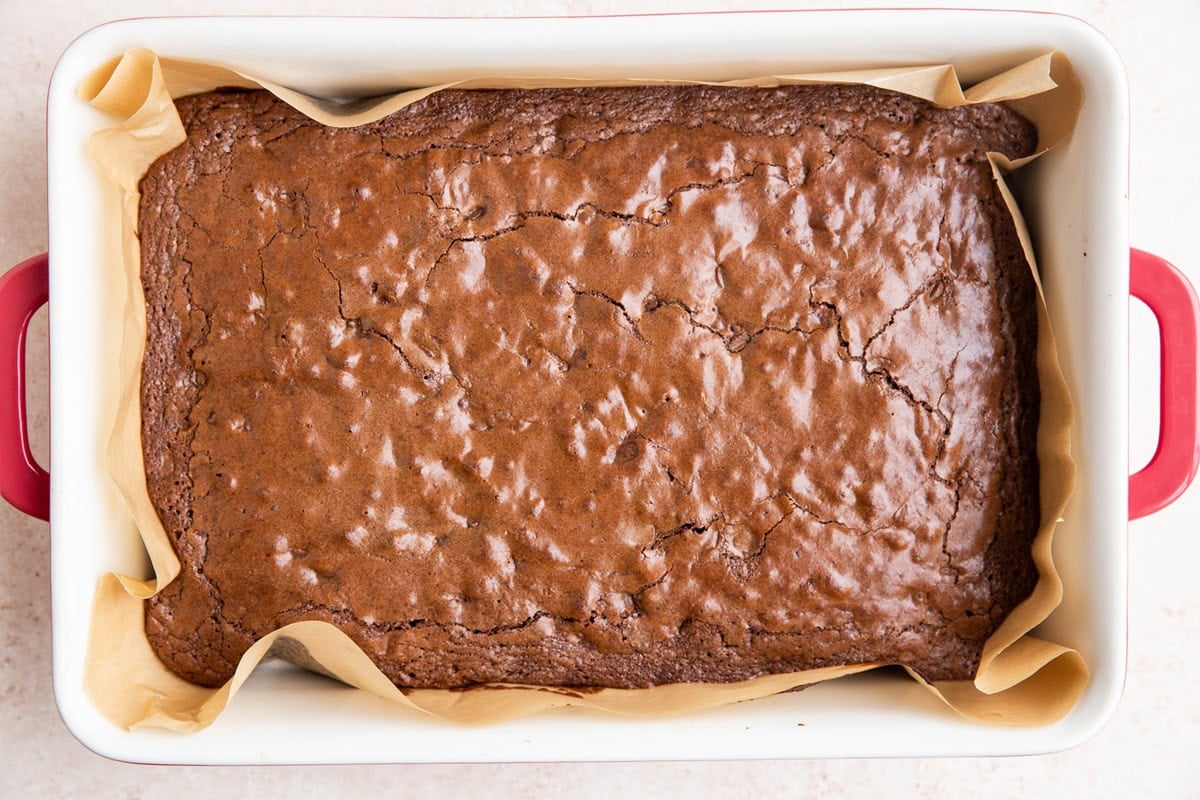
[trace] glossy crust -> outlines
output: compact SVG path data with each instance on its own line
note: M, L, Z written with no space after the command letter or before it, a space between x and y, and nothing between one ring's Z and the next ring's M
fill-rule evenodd
M825 86L771 90L698 87L441 92L370 127L324 129L264 93L221 91L179 101L189 140L157 161L142 182L140 232L149 329L142 384L143 438L149 491L184 566L180 577L147 605L146 630L160 659L181 676L209 686L224 682L253 640L294 620L325 619L349 634L400 687L455 687L484 682L636 687L676 681L736 681L765 673L860 662L905 663L930 679L969 679L985 639L1037 581L1029 550L1038 522L1035 285L984 155L990 149L1023 156L1035 143L1029 124L998 105L943 111L911 98L864 87Z

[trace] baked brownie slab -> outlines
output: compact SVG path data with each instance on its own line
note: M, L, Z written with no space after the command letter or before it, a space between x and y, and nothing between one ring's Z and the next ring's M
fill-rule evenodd
M864 662L905 663L930 680L971 678L986 638L1037 581L1029 549L1039 523L1035 284L984 154L1028 155L1036 138L1028 122L996 104L941 110L916 99L864 86L763 89L696 87L440 92L370 126L338 130L316 124L265 92L216 91L179 100L188 141L158 160L143 179L139 223L148 330L142 380L143 442L149 492L183 565L181 575L146 606L146 634L167 667L205 686L225 682L252 641L289 622L319 618L340 627L401 687L460 687L484 682L631 687L681 681L736 681L767 673Z

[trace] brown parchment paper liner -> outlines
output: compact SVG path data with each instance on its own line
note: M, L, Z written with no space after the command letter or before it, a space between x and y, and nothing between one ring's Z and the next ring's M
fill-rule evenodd
M118 378L119 404L107 455L110 474L124 498L149 554L154 574L149 580L110 574L101 579L95 599L86 669L88 694L106 717L127 728L152 726L190 732L211 725L261 659L278 654L397 703L448 720L482 725L556 707L579 706L619 713L650 716L680 713L763 697L817 682L875 668L877 663L765 676L735 684L677 684L641 689L570 690L556 687L492 686L466 690L398 690L345 634L325 621L293 623L260 639L242 658L233 678L217 690L194 685L170 673L154 655L144 633L143 601L177 576L180 566L147 493L140 436L140 379L146 329L137 235L138 183L152 162L186 138L172 98L228 86L264 88L319 122L343 128L371 122L441 89L693 83L617 76L600 79L483 77L338 105L216 65L163 58L148 50L132 50L96 70L79 88L81 98L121 119L120 125L94 134L89 145L92 158L121 188L120 252L104 254L126 283L124 326ZM1041 576L1032 595L1017 607L986 642L976 680L928 683L909 673L959 713L971 719L1009 725L1042 725L1057 721L1073 707L1087 683L1087 668L1077 651L1028 635L1060 602L1063 587L1051 559L1051 537L1074 487L1075 465L1070 453L1071 402L1059 364L1039 281L1037 366L1043 395L1037 449L1041 468L1041 525L1032 550ZM815 74L780 75L730 81L726 85L862 83L915 95L946 107L985 101L1007 101L1038 127L1038 155L1070 135L1082 100L1080 86L1064 54L1048 53L964 91L951 65ZM1002 174L1023 164L992 153L993 170L1011 210L1031 265L1035 263L1027 230Z

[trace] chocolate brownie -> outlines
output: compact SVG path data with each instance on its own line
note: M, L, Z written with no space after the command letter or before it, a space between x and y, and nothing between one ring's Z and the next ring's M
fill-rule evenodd
M632 688L682 681L737 681L768 673L856 663L906 664L929 680L971 678L986 639L1037 581L1029 548L1039 525L1035 284L985 154L1028 155L1036 138L1030 123L999 104L943 110L915 98L861 86L734 88L684 87L442 91L373 124L344 130L321 126L264 92L216 91L178 101L188 140L156 161L142 181L139 226L148 330L140 393L147 490L182 563L182 574L146 605L146 634L166 666L209 687L229 679L242 653L259 637L296 620L327 620L350 636L399 687L460 687L487 682Z

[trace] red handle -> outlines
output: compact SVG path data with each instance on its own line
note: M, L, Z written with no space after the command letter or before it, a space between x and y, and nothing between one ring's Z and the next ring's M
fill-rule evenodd
M1129 514L1131 521L1155 512L1175 501L1192 482L1200 465L1200 417L1198 373L1198 330L1200 326L1200 301L1187 278L1167 260L1133 248L1130 263L1130 293L1145 303L1157 317L1160 330L1161 376L1159 443L1150 464L1129 478ZM0 368L0 494L19 510L42 519L49 519L49 475L34 459L28 444L25 396L25 338L30 318L48 299L48 256L43 254L24 261L0 277L0 358L7 358L12 371Z
M1188 279L1175 267L1161 258L1137 249L1131 249L1130 292L1147 305L1157 318L1160 332L1161 378L1159 441L1155 454L1147 466L1129 478L1129 518L1133 520L1158 511L1176 500L1190 485L1200 465L1200 426L1198 418L1198 365L1197 332L1200 325L1200 302Z
M43 254L24 261L0 277L0 495L20 511L44 520L49 520L49 475L34 459L28 442L25 390L25 344L28 325L35 312L48 301L48 254Z

